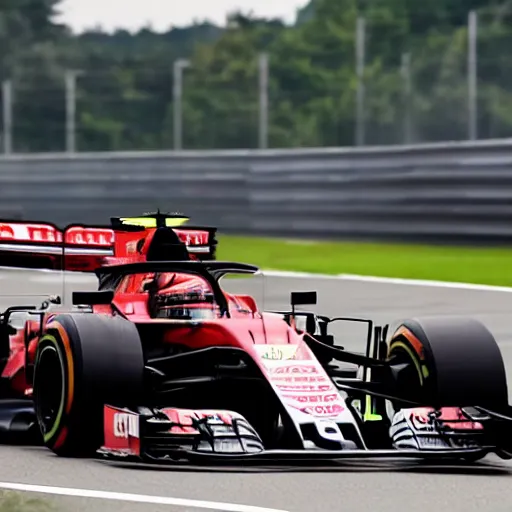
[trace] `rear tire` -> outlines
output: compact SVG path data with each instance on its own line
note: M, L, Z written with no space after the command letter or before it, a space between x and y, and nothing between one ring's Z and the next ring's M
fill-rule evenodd
M422 405L439 408L444 407L480 406L501 410L508 405L508 391L505 367L501 353L495 339L485 326L476 320L462 317L428 317L408 320L401 324L390 340L389 346L388 359L396 369L400 368L396 374L398 389L402 397L415 401L420 401ZM398 408L412 405L400 404Z
M143 389L144 361L141 341L135 324L119 317L78 313L57 315L48 327L38 343L34 371L34 402L37 420L42 433L44 445L60 456L92 456L103 443L103 409L105 404L124 406L137 405Z

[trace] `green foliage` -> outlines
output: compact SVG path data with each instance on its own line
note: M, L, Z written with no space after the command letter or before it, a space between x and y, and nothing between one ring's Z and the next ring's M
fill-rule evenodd
M92 31L76 37L53 21L60 0L2 0L0 11L0 78L15 81L14 144L16 151L63 151L65 142L65 69L79 70L77 111L78 147L82 151L167 149L173 146L173 62L180 57L191 60L191 66L184 71L183 138L186 149L257 148L259 107L258 84L258 55L265 51L270 57L270 85L269 134L271 147L334 146L354 144L357 81L355 54L357 17L363 15L366 21L365 112L366 141L370 144L401 144L406 140L423 141L463 139L467 134L467 10L478 9L480 19L478 47L479 99L479 132L482 137L509 137L512 132L512 66L507 51L511 42L512 3L501 0L313 0L297 13L297 23L288 27L279 20L260 19L233 12L225 29L205 23L158 34L146 29L133 34L121 30L112 34ZM406 95L406 76L401 66L404 53L411 54L409 74L412 94Z

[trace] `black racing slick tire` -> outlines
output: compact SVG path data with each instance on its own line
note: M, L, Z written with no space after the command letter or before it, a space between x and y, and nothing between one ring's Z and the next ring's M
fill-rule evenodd
M501 410L508 405L508 394L506 372L501 352L495 338L483 324L472 318L446 316L410 319L401 324L390 339L388 357L395 375L397 390L401 397L413 401L420 401L421 405L433 407L449 407L478 406ZM403 402L402 407L412 406Z
M44 445L60 456L79 457L92 456L103 444L103 409L105 404L130 407L137 404L143 389L144 361L141 342L136 326L132 323L119 317L82 313L57 315L47 327L37 346L34 373L34 402L37 420L43 437Z

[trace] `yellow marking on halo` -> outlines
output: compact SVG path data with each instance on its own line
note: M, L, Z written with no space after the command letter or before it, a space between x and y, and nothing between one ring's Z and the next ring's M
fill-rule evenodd
M120 218L119 220L124 224L144 227L147 228L152 228L156 227L157 223L156 218L146 217L141 217L139 218ZM183 225L187 223L190 219L187 217L178 217L174 218L166 218L166 227L178 227Z

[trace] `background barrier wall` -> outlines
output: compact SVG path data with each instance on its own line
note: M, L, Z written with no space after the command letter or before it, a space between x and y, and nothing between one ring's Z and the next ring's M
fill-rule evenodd
M474 243L512 242L512 141L487 141L480 143L463 143L389 147L383 148L188 152L17 155L0 158L0 216L53 221L60 224L72 222L103 223L112 215L130 215L160 209L164 211L181 211L191 216L194 223L217 225L223 232L278 236L334 239L353 238Z

